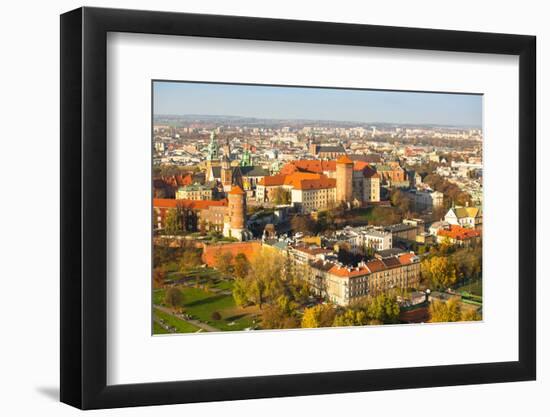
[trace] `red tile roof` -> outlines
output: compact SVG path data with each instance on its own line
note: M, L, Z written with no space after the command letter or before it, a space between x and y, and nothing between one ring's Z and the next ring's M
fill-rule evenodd
M439 229L438 236L448 237L448 238L456 240L465 240L478 237L482 234L480 232L474 229L463 228L463 227L456 225L450 225L450 229Z
M262 178L258 183L258 185L269 186L279 186L284 185L286 175L275 175L273 176L267 176Z
M298 171L314 173L320 174L326 172L335 171L336 167L336 161L312 160L297 160L288 163L281 169L280 173L286 175L291 174Z
M379 259L375 259L370 261L366 264L370 271L371 270L373 272L378 272L383 270L387 268L386 267L384 263L380 260Z
M298 182L293 188L300 190L323 189L333 188L336 187L336 179L329 178L325 177L322 177L318 179L303 179Z
M368 275L371 271L366 266L354 267L346 267L335 265L328 272L333 275L340 277L355 277L359 276Z

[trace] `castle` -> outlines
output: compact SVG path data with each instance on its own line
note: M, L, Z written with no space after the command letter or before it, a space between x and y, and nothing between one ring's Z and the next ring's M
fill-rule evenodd
M361 161L353 161L346 155L341 155L336 161L316 160L298 160L287 163L277 175L267 176L257 184L256 193L256 199L260 202L274 201L280 193L280 188L290 193L290 203L304 213L319 210L323 210L339 204L356 205L380 201L380 177L376 170L368 163Z

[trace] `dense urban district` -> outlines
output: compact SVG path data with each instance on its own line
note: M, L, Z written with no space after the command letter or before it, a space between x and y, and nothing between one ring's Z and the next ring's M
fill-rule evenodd
M440 126L373 125L320 121L242 119L220 116L155 116L153 128L153 334L354 326L435 322L477 321L482 319L482 136L481 129Z

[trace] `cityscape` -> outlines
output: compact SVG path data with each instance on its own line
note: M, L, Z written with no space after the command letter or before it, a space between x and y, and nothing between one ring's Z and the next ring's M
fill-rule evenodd
M480 95L209 83L153 81L152 173L152 331L153 335L216 332L482 321L482 274L483 166L482 99Z

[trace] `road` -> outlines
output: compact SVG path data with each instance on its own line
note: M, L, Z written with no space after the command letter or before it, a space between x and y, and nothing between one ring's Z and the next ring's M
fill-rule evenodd
M154 308L159 309L159 310L176 318L187 322L208 332L217 332L222 331L219 329L214 327L197 320L190 319L186 319L181 316L177 314L173 313L171 309L162 306L156 305L154 305Z

